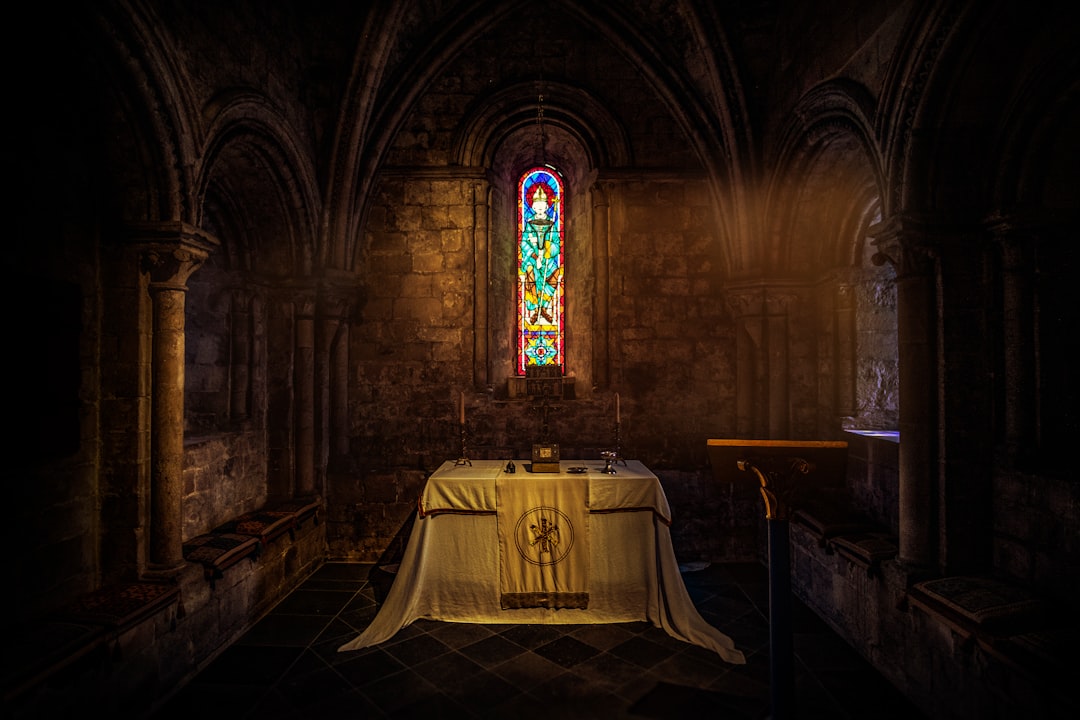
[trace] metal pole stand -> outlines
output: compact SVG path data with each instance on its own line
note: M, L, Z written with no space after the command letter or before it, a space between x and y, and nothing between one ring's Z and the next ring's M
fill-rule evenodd
M765 501L768 530L770 656L771 720L786 720L791 717L794 700L794 662L792 618L789 528L790 499L797 489L796 476L808 474L814 466L803 458L785 456L750 460L738 460L739 470L753 472L760 484L760 491Z

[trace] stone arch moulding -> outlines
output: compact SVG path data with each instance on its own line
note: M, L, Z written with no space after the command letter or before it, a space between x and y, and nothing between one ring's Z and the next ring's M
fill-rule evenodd
M852 213L865 214L871 194L881 198L886 191L880 152L873 133L873 99L863 86L849 81L834 81L818 86L804 96L791 116L792 120L783 130L766 199L770 243L757 261L763 264L775 263L778 267L768 267L768 272L791 271L792 252L781 244L796 240L800 204L798 200L813 180L814 173L828 167L831 194L835 194L836 205L829 219L831 245L814 254L821 266L816 268L819 272L829 270L828 266L859 256L847 242L857 240L841 230L862 226L862 222L853 222Z
M590 154L589 161L592 167L618 167L632 164L632 153L628 136L624 128L597 99L582 89L562 83L545 82L541 89L534 83L520 83L497 91L479 99L467 112L452 142L451 163L462 166L492 167L500 144L509 136L535 125L537 121L538 95L543 94L544 122L549 126L562 128L575 137Z
M191 222L194 218L194 196L191 172L196 154L193 139L196 113L182 72L176 68L173 59L180 56L166 36L154 29L159 25L150 8L143 16L136 7L124 3L124 7L95 14L95 19L87 21L88 27L97 25L108 55L105 61L112 85L128 114L130 122L124 131L139 133L136 143L142 156L125 161L139 167L137 174L146 174L146 168L154 168L154 176L145 178L144 186L135 192L141 197L141 209L135 210L130 195L123 202L128 214L124 221L138 223L168 221Z
M288 238L289 256L306 273L311 273L325 258L325 253L317 244L316 224L321 210L314 169L295 134L279 113L261 96L243 92L231 92L216 98L208 104L204 114L210 117L198 185L198 219L200 224L205 221L207 193L215 184L236 196L230 198L233 207L248 214L248 225L263 237L243 237L243 255L247 256L247 266L254 270L257 264L253 256L258 242L284 235ZM287 222L284 226L265 227L266 219L244 207L244 201L257 205L246 180L232 176L243 168L231 165L242 161L253 164L264 176L276 196L273 201Z

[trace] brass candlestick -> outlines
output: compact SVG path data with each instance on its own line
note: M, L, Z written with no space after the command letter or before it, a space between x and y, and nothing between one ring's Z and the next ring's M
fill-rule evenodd
M464 422L459 423L460 429L461 451L460 457L455 461L455 466L461 466L466 465L471 467L472 463L468 456L467 450L466 425Z
M620 463L624 466L627 465L625 458L621 455L621 423L616 420L615 427L615 438L614 449L601 452L601 456L605 459L605 465L601 472L608 474L616 474L615 465Z

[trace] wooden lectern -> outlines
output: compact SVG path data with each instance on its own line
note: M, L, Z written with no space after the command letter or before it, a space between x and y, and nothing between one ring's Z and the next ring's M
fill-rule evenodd
M768 532L771 720L784 720L790 717L794 693L794 665L791 620L791 587L789 525L791 515L801 503L800 498L817 486L828 484L843 484L846 475L847 443L842 441L824 441L708 439L708 456L716 479L721 482L745 482L750 475L757 483L764 499Z

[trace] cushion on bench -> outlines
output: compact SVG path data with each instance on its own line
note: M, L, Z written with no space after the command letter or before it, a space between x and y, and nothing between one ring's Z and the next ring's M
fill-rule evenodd
M963 634L971 635L980 631L1008 634L1019 631L1036 619L1043 608L1042 602L1025 589L995 578L980 576L953 576L917 582L908 591L908 599L918 606L935 614Z
M245 558L250 557L254 559L259 554L261 547L258 537L233 533L207 533L188 540L183 545L183 555L186 560L203 565L205 578L213 585L215 580L223 577L223 571Z
M235 534L256 537L263 546L287 532L292 533L296 525L296 518L294 513L269 510L259 510L244 514L215 528L211 533L218 534Z
M174 583L139 581L111 585L83 595L58 613L62 617L79 622L100 624L113 629L122 630L179 601L180 597L180 587Z
M314 524L319 524L319 514L321 510L321 501L317 498L298 498L272 503L266 509L271 511L291 513L295 517L296 527L300 527L308 518L313 518Z

